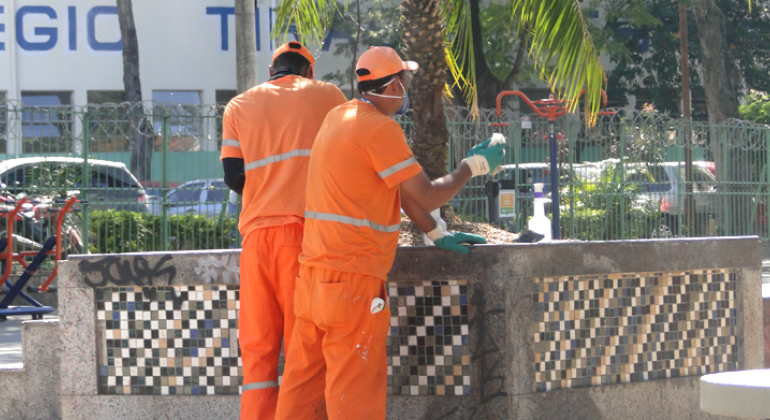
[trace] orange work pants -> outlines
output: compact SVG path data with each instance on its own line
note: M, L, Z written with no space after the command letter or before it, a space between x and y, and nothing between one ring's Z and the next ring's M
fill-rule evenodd
M295 311L297 318L280 390L276 419L295 420L327 419L338 420L385 420L387 382L386 338L391 317L383 280L372 276L302 266L296 282ZM372 315L372 303L375 298L384 299L385 308Z
M295 321L294 310L294 287L299 268L298 256L301 250L303 227L300 223L259 229L248 234L243 243L240 270L239 342L243 369L243 380L240 419L245 420L274 420L278 397L278 362L283 342L288 350Z

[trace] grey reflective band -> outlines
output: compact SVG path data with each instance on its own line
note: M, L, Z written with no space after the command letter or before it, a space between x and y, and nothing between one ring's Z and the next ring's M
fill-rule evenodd
M246 384L242 385L242 391L254 390L270 388L279 387L278 381L266 381L264 382L258 382Z
M293 157L310 156L311 149L297 149L290 152L272 156L252 162L248 163L244 166L244 170L248 171L254 169L273 163L278 162L289 159Z
M239 141L230 139L224 139L222 142L222 146L230 146L240 148L240 144Z
M416 158L412 157L408 159L380 172L379 171L379 176L384 179L385 178L415 163L416 163Z
M387 233L400 232L400 223L395 225L381 225L366 219L357 219L350 217L325 213L320 213L309 211L305 211L305 218L327 221L333 221L353 225L359 227L368 227L374 230Z

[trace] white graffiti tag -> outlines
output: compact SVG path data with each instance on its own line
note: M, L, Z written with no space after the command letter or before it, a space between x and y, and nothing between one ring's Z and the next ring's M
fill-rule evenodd
M194 270L196 274L200 275L203 281L208 284L213 283L219 283L221 277L221 283L236 283L239 278L239 268L236 258L231 258L228 256L223 256L221 261L214 256L209 256L198 260L198 265Z

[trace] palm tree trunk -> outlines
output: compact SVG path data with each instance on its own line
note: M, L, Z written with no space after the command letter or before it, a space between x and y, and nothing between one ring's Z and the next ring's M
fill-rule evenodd
M123 78L127 101L132 104L128 110L130 140L132 144L131 170L142 183L151 180L152 142L152 130L144 115L142 104L142 95L139 68L139 60L138 41L132 8L132 0L117 0L118 15L123 47L122 51L123 61Z
M402 18L404 30L404 54L419 63L421 69L415 73L410 91L412 103L420 105L413 107L412 148L418 161L423 167L428 177L433 180L446 174L449 134L444 113L443 92L446 80L446 70L444 44L444 29L441 19L438 0L402 0Z

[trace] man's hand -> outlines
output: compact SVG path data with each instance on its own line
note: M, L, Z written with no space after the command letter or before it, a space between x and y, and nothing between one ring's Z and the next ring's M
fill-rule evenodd
M478 235L458 232L449 232L444 234L444 236L437 239L432 239L434 243L438 248L458 252L462 254L469 254L469 248L465 246L461 245L461 243L477 244L486 244L487 240L483 237Z
M495 171L501 162L505 154L505 142L504 137L500 134L496 133L492 138L487 140L472 148L469 152L467 158L463 160L471 170L473 176L484 175Z
M476 154L481 150L486 149L492 140L491 138L490 138L478 144L472 148L469 152L467 156L469 157Z

